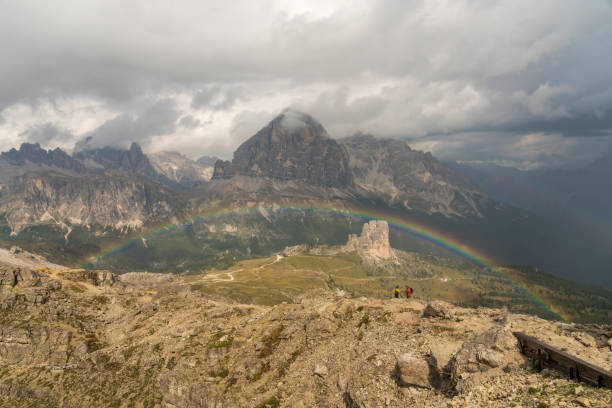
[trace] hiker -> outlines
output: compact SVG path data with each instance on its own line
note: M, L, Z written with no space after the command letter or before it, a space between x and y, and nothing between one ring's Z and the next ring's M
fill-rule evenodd
M393 290L393 294L395 298L400 298L401 292L399 288L399 286L396 286Z
M413 289L409 286L407 284L405 291L407 300L408 299L411 297L411 296L413 292Z

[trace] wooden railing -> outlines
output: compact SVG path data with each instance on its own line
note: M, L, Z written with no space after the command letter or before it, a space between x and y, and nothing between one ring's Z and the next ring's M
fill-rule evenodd
M579 382L583 381L587 381L599 387L605 386L612 389L612 373L578 358L568 354L521 332L512 333L517 337L520 347L522 353L532 358L539 372L545 367L557 370L565 374L570 378Z

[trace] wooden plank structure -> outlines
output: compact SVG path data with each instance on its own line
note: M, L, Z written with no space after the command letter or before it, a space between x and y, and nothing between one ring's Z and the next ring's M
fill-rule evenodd
M579 382L583 381L587 381L599 387L605 386L612 389L612 373L578 358L568 354L521 332L512 332L517 338L520 346L521 352L529 357L533 358L538 371L541 371L545 366L551 368L568 375L570 379L573 379Z

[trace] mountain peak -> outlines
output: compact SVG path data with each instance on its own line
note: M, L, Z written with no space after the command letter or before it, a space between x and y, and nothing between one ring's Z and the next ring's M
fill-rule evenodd
M234 159L230 162L217 161L213 179L230 178L237 174L253 177L263 177L286 180L298 180L313 184L331 187L345 187L353 185L352 176L348 167L348 154L344 146L330 138L324 127L308 114L292 109L286 109L267 125L241 145L234 153Z
M132 142L129 150L132 152L142 154L142 149L138 143L134 142Z

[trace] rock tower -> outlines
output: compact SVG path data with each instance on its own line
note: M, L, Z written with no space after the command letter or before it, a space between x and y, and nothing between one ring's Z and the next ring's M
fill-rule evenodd
M348 251L359 251L364 252L368 255L378 258L387 259L392 257L392 250L389 241L389 230L388 223L385 221L374 220L364 224L360 237L355 234L350 234L345 249Z

